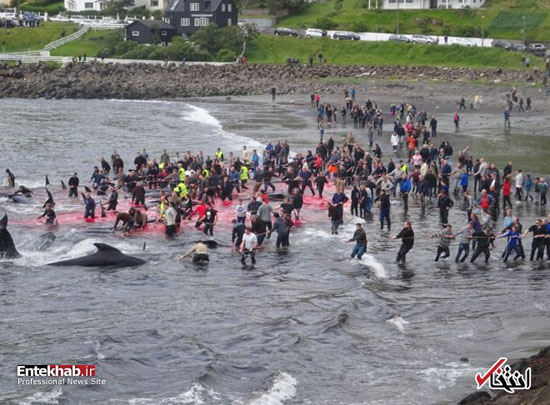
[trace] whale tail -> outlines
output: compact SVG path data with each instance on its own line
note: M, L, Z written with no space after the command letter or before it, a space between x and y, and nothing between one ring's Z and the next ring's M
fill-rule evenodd
M67 187L63 180L61 180L61 184L62 190L67 190Z

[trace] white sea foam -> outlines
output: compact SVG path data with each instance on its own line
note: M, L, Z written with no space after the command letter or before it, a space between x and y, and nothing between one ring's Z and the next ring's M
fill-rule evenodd
M251 138L231 133L224 130L219 120L212 115L208 110L193 105L185 104L187 111L183 111L183 120L191 122L196 122L210 126L214 128L217 134L231 142L236 150L240 150L245 145L250 148L263 149L265 145Z
M58 398L63 394L62 389L56 389L56 390L45 392L37 392L30 396L21 400L14 401L15 404L22 405L48 404L59 404Z
M383 265L378 261L374 258L374 256L368 254L364 254L360 262L366 266L374 272L375 276L379 279L384 279L388 278L388 275Z
M398 315L396 315L386 321L392 324L403 334L405 330L405 326L409 324L409 322L402 318Z
M294 377L287 373L281 371L274 380L272 387L265 393L249 402L248 405L282 405L286 401L292 399L296 394L296 386L298 382Z
M163 398L162 399L156 398L155 399L149 398L138 398L132 399L128 401L130 405L148 405L152 404L159 405L191 404L197 405L201 405L205 403L204 401L203 394L206 390L200 383L194 383L190 389L180 394L175 397Z

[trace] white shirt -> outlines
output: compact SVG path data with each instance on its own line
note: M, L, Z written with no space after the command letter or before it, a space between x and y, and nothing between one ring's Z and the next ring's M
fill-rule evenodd
M242 158L244 161L248 161L249 159L250 154L248 150L249 149L243 149L242 154Z
M255 234L254 233L246 234L246 232L243 236L243 241L245 249L247 249L249 250L253 248L256 243L257 245L257 238Z
M515 178L515 187L518 188L523 188L523 173L518 173Z
M393 133L391 136L391 142L392 146L397 146L399 142L399 138L397 134Z
M177 213L174 207L169 207L166 211L165 213L165 217L166 225L169 226L175 225Z

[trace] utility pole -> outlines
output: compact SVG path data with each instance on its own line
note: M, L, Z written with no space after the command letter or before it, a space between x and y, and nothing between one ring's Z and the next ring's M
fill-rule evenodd
M396 34L399 34L399 4L400 0L397 0L397 7L396 20L397 18L396 27Z
M481 27L482 43L482 47L484 47L484 23L485 15L482 15L482 19L481 23L482 23Z
M524 48L525 46L525 21L526 17L524 16L522 16L522 21L523 25L522 32L522 41Z

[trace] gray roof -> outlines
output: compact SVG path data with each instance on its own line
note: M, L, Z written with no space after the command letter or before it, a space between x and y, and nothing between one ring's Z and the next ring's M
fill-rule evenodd
M168 6L165 10L165 12L182 12L186 11L185 6L186 1L191 2L197 2L201 3L201 11L209 12L213 12L217 10L219 6L222 2L222 0L171 0ZM203 9L204 4L206 1L210 1L210 6L208 10Z
M176 28L162 20L137 20L126 26L128 27L134 24L139 23L148 27L148 28L152 28L152 27L160 29L174 29Z

